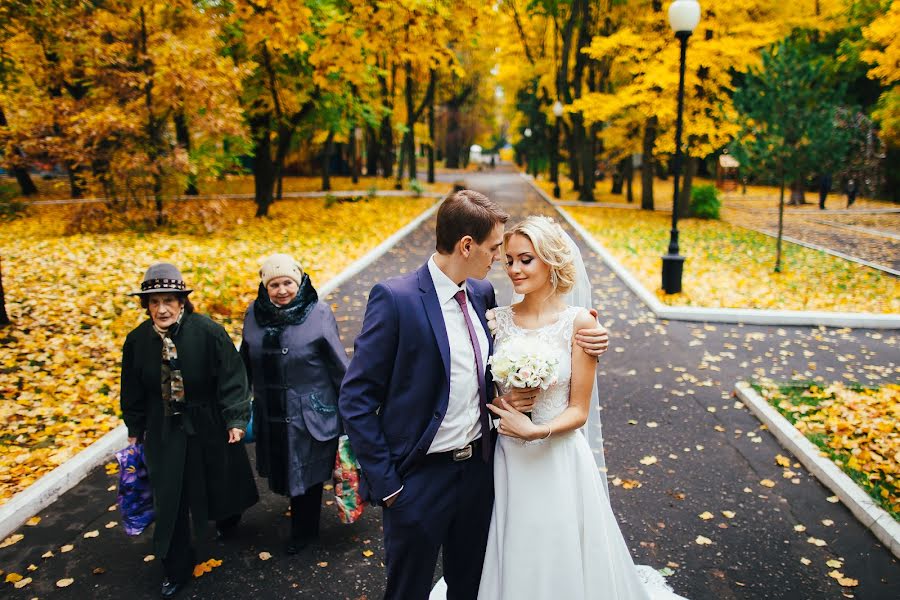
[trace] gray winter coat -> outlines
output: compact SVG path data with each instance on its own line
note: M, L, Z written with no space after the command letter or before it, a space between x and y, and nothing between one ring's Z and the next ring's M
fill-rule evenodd
M339 337L336 321L328 304L317 302L305 321L298 325L288 325L280 335L280 348L266 349L263 343L265 329L257 324L252 303L244 318L242 352L253 389L257 469L260 475L268 478L272 492L288 496L304 494L308 488L331 478L341 426L337 410L337 399L343 377L349 360Z

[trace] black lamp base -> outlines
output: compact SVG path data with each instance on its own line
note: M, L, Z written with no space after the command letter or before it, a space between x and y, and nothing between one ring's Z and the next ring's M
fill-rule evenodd
M668 254L662 256L662 287L666 294L673 294L682 292L682 276L685 257L677 254Z

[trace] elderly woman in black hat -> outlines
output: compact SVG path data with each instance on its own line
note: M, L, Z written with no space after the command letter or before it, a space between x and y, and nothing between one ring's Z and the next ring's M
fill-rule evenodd
M253 386L257 469L260 475L267 478L272 492L290 497L291 515L291 532L285 549L288 554L296 554L318 536L323 487L323 482L331 479L340 431L337 398L348 361L330 305L320 301L308 275L293 258L285 254L274 254L264 261L260 270L261 281L257 298L248 309L244 322L241 352Z
M160 262L148 268L139 291L135 292L150 317L128 334L123 349L121 380L121 409L131 443L142 442L154 500L156 522L153 540L156 555L161 556L165 573L161 596L171 598L191 579L195 559L191 533L191 521L196 534L203 534L210 520L215 520L221 536L236 525L242 513L259 499L245 447L241 443L250 415L249 390L245 370L239 355L225 329L208 318L194 312L183 277L174 265Z

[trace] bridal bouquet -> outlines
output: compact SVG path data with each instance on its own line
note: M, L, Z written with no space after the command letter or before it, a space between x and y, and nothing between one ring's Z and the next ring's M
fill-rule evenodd
M502 384L516 388L539 388L546 390L551 385L557 382L558 376L559 357L557 352L537 339L525 336L517 336L504 341L488 360L495 383Z

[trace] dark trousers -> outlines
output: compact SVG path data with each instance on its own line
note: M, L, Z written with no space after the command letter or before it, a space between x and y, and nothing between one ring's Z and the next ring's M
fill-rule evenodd
M385 600L426 600L430 593L439 552L443 549L443 574L448 587L447 600L476 600L493 506L493 480L492 465L484 462L477 455L463 462L427 460L403 478L403 489L392 506L383 510L387 576Z
M181 496L172 537L167 553L162 560L165 576L170 581L179 583L188 581L192 576L194 567L196 563L196 555L192 540L189 495L189 481L186 477L182 484ZM226 532L236 527L242 515L236 515L215 522L218 530Z
M318 537L323 490L323 483L319 483L307 489L305 494L291 497L290 505L291 509L291 537L295 540L309 540Z
M195 551L192 543L188 496L188 481L183 481L178 510L170 545L166 554L162 559L165 575L168 580L176 583L187 582L192 576L193 569L196 562Z

